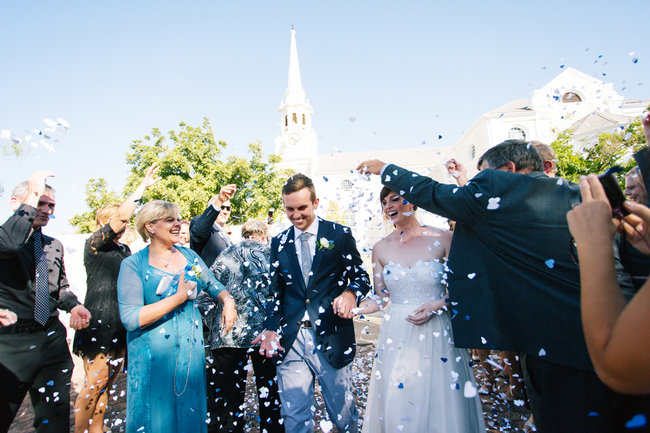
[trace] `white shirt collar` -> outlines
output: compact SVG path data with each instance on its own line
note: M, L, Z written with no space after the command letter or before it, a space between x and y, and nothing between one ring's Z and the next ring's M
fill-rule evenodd
M308 229L304 231L310 233L316 237L318 234L319 219L316 217ZM303 233L303 231L299 229L294 226L294 240L298 240L300 235Z

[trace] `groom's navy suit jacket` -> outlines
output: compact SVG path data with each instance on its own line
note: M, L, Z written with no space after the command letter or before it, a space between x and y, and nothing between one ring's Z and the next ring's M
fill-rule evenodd
M455 342L458 347L516 350L556 363L586 370L592 370L581 324L579 270L571 255L572 241L565 215L580 198L578 186L560 178L549 178L539 171L526 175L487 169L480 172L465 187L443 184L390 164L382 173L382 182L409 201L425 209L456 221L449 257L450 276L448 280Z
M317 240L326 239L334 247L330 249L316 248L311 267L312 274L306 288L297 255L294 240L294 226L290 227L272 239L271 246L271 291L274 297L267 305L267 317L265 321L265 329L277 332L281 337L280 343L286 352L280 354L280 360L290 350L300 328L300 324L306 310L313 325L317 348L334 368L342 368L354 359L356 348L353 323L352 319L343 319L335 315L331 304L334 299L348 289L352 290L357 295L357 301L370 290L368 274L363 268L361 259L353 236L349 228L332 222L319 219Z

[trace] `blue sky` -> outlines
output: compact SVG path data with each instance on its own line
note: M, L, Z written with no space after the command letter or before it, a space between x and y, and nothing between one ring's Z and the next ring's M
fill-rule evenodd
M127 174L125 155L132 140L140 139L156 126L163 131L177 128L179 121L198 126L204 117L209 117L217 139L227 141L229 153L243 154L249 141L262 140L264 151L271 154L280 123L277 110L286 88L291 24L295 26L303 86L314 109L313 124L318 134L321 153L454 144L481 114L517 98L525 98L559 73L563 64L613 83L615 89L629 99L650 99L650 50L644 34L650 9L646 1L497 1L493 2L381 1L305 1L180 1L7 1L0 3L0 52L4 60L0 73L0 129L10 129L18 135L42 126L43 118L63 118L71 124L68 134L60 135L53 154L42 147L32 148L20 158L2 155L0 183L6 191L0 197L0 220L8 217L8 190L36 169L50 169L58 175L51 183L58 190L56 217L47 231L53 234L72 231L66 220L85 209L85 185L89 178L105 177L113 188L120 191Z

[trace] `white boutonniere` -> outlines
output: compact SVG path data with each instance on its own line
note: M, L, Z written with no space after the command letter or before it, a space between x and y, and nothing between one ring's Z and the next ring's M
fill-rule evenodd
M321 237L321 238L317 240L316 245L319 251L320 250L324 249L326 250L330 250L334 248L334 242L329 240L324 237Z

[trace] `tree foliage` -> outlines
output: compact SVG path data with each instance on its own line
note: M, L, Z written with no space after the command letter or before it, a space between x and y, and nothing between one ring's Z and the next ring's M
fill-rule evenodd
M79 233L91 233L95 231L95 214L98 209L108 205L121 203L121 201L117 194L113 191L109 190L107 181L103 178L93 179L91 177L86 186L86 200L89 210L81 214L76 215L70 220L70 224L77 227Z
M636 165L632 154L643 147L646 143L640 119L636 119L625 126L619 127L617 131L598 134L594 143L590 145L575 146L575 140L571 129L560 132L555 140L550 144L556 154L558 171L557 175L565 178L573 182L578 182L580 176L592 173L602 173L611 167L618 165L623 169L617 174L620 184L624 183L624 175ZM584 147L582 153L577 149Z
M276 169L281 157L272 154L265 160L260 142L250 143L248 150L248 159L235 156L224 157L224 152L227 146L224 141L216 141L208 119L204 119L202 126L194 127L181 122L178 131L169 131L166 135L156 128L141 140L134 140L126 156L127 164L132 168L126 184L123 196L126 196L138 186L146 170L152 163L157 162L160 167L158 175L163 179L145 191L143 202L155 199L166 200L177 204L180 208L182 219L190 219L204 211L210 198L218 193L221 187L227 184L236 184L237 191L231 200L231 221L236 224L242 223L249 218L266 218L269 209L281 207L281 188L291 171ZM92 214L97 209L88 201Z

